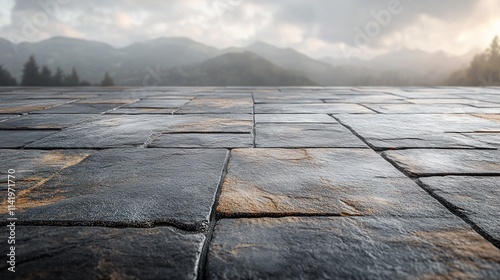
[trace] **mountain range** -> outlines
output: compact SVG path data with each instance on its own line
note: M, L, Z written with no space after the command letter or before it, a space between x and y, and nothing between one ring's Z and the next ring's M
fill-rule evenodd
M257 42L247 47L219 49L182 37L162 38L136 43L123 48L116 48L104 43L63 37L54 37L43 41L32 43L26 42L15 44L0 38L0 63L20 81L23 64L28 60L30 55L34 55L40 65L45 65L54 70L58 66L66 73L70 73L72 67L76 67L81 78L92 83L98 83L106 71L110 73L117 85L151 85L194 86L198 85L223 86L233 85L248 86L296 86L301 85L346 86L415 86L438 85L448 78L453 71L465 67L473 55L454 56L441 52L430 53L418 50L402 49L369 60L353 59L337 59L329 58L315 59L290 48L279 48L263 42Z

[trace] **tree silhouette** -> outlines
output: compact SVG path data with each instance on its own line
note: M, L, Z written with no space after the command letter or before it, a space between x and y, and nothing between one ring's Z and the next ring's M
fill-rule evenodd
M101 86L114 86L114 82L112 78L111 77L108 72L106 72L104 78L101 83Z
M0 67L0 86L17 86L17 82L6 69L5 70L1 64Z
M39 85L42 86L53 86L53 81L52 74L50 70L47 66L43 66L39 77Z
M79 77L75 68L73 66L71 75L65 77L65 86L71 86L71 87L75 86L79 86L80 84Z
M39 69L36 61L34 57L35 56L30 56L29 60L24 66L22 79L22 83L21 81L22 86L38 86L39 84L40 78Z
M56 72L52 78L52 85L55 86L63 86L64 74L62 70L58 67L56 70Z

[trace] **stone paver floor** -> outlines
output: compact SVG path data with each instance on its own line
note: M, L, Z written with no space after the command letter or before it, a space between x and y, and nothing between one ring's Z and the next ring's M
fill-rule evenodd
M0 222L4 228L0 236L0 279L500 279L500 88L210 88L0 88L0 143L1 191ZM8 239L15 232L15 273L8 271L10 247ZM8 200L8 183L15 189L15 200ZM14 232L6 227L15 221ZM7 179L9 170L15 178Z

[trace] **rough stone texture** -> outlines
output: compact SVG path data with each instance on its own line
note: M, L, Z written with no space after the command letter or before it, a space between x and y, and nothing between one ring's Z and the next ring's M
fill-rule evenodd
M496 177L476 177L454 176L447 176L445 177L439 177L421 178L420 181L425 185L427 189L450 205L458 210L460 214L465 216L495 240L500 245L500 220L498 216L500 212L500 178Z
M118 104L77 104L73 103L71 104L66 104L52 108L33 112L33 113L38 114L100 114L118 107L122 105Z
M16 231L17 236L16 249L17 253L16 266L16 273L7 271L8 264L3 261L0 267L0 278L5 279L167 279L197 279L197 268L201 252L201 248L205 238L203 234L184 234L167 227L152 228L148 229L84 227L41 227L19 226ZM7 240L6 230L2 230L2 239Z
M500 131L500 122L480 118L468 115L432 114L420 114L386 115L382 114L374 115L350 115L345 114L337 116L340 121L352 129L378 150L389 149L414 148L495 148L491 145L460 134L461 133Z
M21 148L37 140L53 135L57 131L51 131L29 130L0 130L0 148Z
M374 113L373 111L364 107L360 105L354 104L329 104L323 103L313 104L306 103L302 104L255 104L255 113L260 114L277 114L275 113L284 114L339 114L343 113L364 114L369 114Z
M223 217L232 216L295 215L299 214L318 215L371 216L443 217L447 215L447 210L435 201L430 200L428 195L410 180L371 150L356 149L238 149L232 151L227 174L225 178L217 210Z
M339 148L343 147L356 148L368 147L347 129L339 124L269 124L256 124L256 147L270 147L285 148L289 147L296 148L315 148L319 147L330 148Z
M208 221L219 183L227 152L226 150L196 150L120 149L100 151L95 153L79 165L65 169L43 185L29 190L15 206L23 211L18 213L19 219L26 223L31 222L74 222L105 225L110 223L127 224L167 223L185 228L201 228Z
M414 176L451 175L500 175L500 151L496 150L449 150L423 149L421 150L412 150L390 151L384 152L384 155L391 161L408 173Z
M0 259L0 279L152 279L500 279L498 199L500 114L500 87L479 88L303 87L138 87L39 88L0 87L0 203L0 218L4 227L8 218L16 217L17 275L7 273L7 250ZM16 207L14 217L8 213L7 174L8 169L15 169ZM0 236L7 247L7 229ZM419 177L408 178L404 173Z
M76 114L66 115L62 116L57 114L35 114L31 115L27 115L0 122L0 129L61 129L69 127L86 121L91 119L91 116L84 114Z
M154 141L149 147L154 148L232 148L238 148L253 147L253 136L250 134L238 134L206 133L191 133L185 134L182 133L178 134L164 134Z
M257 124L264 123L338 123L335 119L325 114L256 114L255 117L255 121Z
M500 272L500 251L457 218L443 219L421 219L371 218L358 217L354 218L338 218L327 218L236 219L219 221L211 243L208 261L208 279L215 279L496 279Z

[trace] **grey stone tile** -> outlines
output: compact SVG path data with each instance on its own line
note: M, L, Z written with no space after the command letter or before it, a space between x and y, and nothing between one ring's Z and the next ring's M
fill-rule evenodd
M262 147L301 148L305 147L314 148L322 147L329 148L361 148L368 147L361 140L340 124L256 124L256 147Z
M415 176L450 175L481 175L485 174L500 175L500 151L496 150L449 150L427 149L419 149L417 150L412 150L390 151L384 152L385 156L407 172Z
M490 236L500 245L500 219L498 219L498 213L500 213L500 178L496 177L476 177L454 176L447 176L445 177L439 177L421 178L420 181L424 183L428 190L451 205L475 224L484 232Z
M180 107L184 105L190 101L189 99L164 99L160 100L141 100L125 106L123 107L125 108L176 108Z
M75 222L87 225L103 225L114 224L131 226L164 223L187 229L202 229L209 219L227 154L225 149L200 150L150 149L113 149L96 152L78 165L65 169L44 184L23 195L23 201L18 201L16 207L20 209L17 217L25 223L48 222Z
M209 114L207 115L195 114L193 115L178 115L170 116L169 127L163 130L164 133L251 133L253 129L253 119L252 115L246 114Z
M458 133L481 132L495 131L500 129L500 122L493 121L468 115L432 114L420 114L388 115L383 114L371 115L350 115L345 114L337 116L342 123L348 126L370 143L377 150L388 149L411 148L493 148L493 146L473 139Z
M31 143L54 134L57 131L51 131L45 130L47 131L37 130L0 130L0 148L21 148Z
M500 131L497 133L471 133L463 134L466 136L473 139L495 147L500 149Z
M4 114L0 114L0 123L7 120L17 117L21 116L20 115L8 114L2 115Z
M176 113L183 114L208 114L212 113L219 114L252 114L253 110L253 102L251 98L196 98L191 101L185 105L180 108Z
M52 108L33 112L33 113L38 114L100 114L118 107L122 104L77 104L73 103L71 104L67 104Z
M158 114L169 114L167 115L173 114L176 110L177 112L177 108L164 109L150 108L118 108L120 109L113 110L106 113L106 114L117 115L137 115Z
M356 104L329 104L325 103L311 104L255 104L255 113L260 114L340 114L344 113L357 114L373 114L374 112L360 105Z
M336 95L324 100L324 102L329 103L346 103L379 104L399 104L410 103L404 98L388 94L384 94L376 93L378 94L362 95L355 95L351 94L341 95Z
M4 262L1 266L0 278L5 279L151 279L196 279L198 273L197 269L201 253L202 244L206 238L201 234L184 234L167 227L141 229L131 228L67 227L47 227L17 226L16 231L16 261L15 274L7 270L9 264ZM7 240L7 230L3 230L2 237Z
M6 102L0 102L0 114L6 114L27 113L47 109L56 106L61 105L72 101L74 100L68 99L41 99L39 100L18 100Z
M26 115L2 122L0 122L0 129L63 129L86 121L91 119L93 115L83 114L73 114L69 115L51 114L29 114L31 115Z
M148 146L152 148L238 148L253 147L253 134L240 134L206 133L190 133L186 134L182 133L176 133L174 134L163 134L151 144Z
M326 114L256 114L255 117L255 122L258 123L338 123L335 119L331 117Z
M284 218L240 219L222 220L218 222L210 247L208 262L208 279L397 279L496 279L500 274L500 251L457 218L445 219L421 218L417 219L375 218L358 217L354 218L335 217L333 218Z
M365 106L377 112L387 114L500 114L500 105L495 108L482 108L459 104L385 104L381 105L377 104L366 104Z
M323 215L368 216L441 217L452 215L436 201L431 199L421 188L371 150L366 149L237 149L232 151L217 210L223 217L271 215Z

